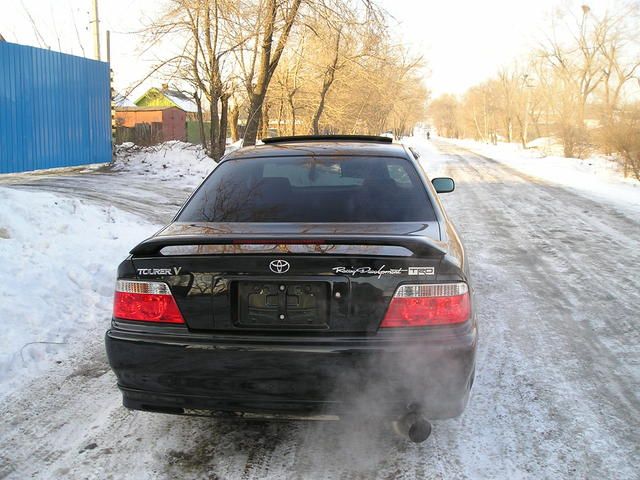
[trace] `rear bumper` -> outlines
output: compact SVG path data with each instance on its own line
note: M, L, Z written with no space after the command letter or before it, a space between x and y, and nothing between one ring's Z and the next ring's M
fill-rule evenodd
M400 336L382 332L371 338L308 338L264 337L259 340L228 336L164 334L151 334L113 328L106 333L107 354L123 395L123 403L127 408L172 413L194 413L198 410L235 412L302 414L345 414L355 407L375 413L391 414L405 408L409 403L419 403L428 419L448 418L460 415L467 403L475 369L477 334L475 326L468 325L454 329L437 329Z

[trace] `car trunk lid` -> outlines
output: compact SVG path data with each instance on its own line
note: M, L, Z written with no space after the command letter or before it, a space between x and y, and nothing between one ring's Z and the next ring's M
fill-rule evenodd
M438 267L445 251L440 241L437 222L368 225L316 224L302 226L291 224L172 224L158 235L143 242L132 250L134 264L139 278L159 278L168 283L189 328L200 331L221 331L250 334L289 333L322 334L375 334L397 285L409 281L435 281Z

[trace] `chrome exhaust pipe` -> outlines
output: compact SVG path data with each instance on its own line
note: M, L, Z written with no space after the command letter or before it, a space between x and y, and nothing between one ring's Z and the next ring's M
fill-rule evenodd
M426 440L430 436L432 429L432 424L418 412L409 412L397 421L393 422L394 428L398 434L406 438L415 443L420 443Z

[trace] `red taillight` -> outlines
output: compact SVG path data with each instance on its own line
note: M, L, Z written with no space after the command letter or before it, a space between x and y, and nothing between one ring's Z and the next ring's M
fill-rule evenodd
M466 283L453 283L449 284L427 284L405 285L399 287L391 301L381 326L385 328L392 327L416 327L462 323L469 319L471 311L468 287Z
M165 283L122 280L117 280L113 316L118 319L151 322L184 324L184 320L173 297L169 288Z

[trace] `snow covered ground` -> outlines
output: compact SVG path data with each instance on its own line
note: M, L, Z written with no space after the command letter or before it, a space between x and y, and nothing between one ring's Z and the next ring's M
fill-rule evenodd
M2 176L4 183L14 184L24 182L26 186L37 184L36 190L52 181L61 195L37 191L23 191L0 186L0 260L6 275L0 295L0 321L6 330L0 341L0 399L31 379L44 374L55 365L70 361L84 346L84 339L101 337L111 310L116 268L135 244L152 234L170 219L170 215L151 216L143 219L138 208L129 208L131 213L115 207L114 203L125 209L136 203L144 202L147 213L153 204L161 211L168 209L173 213L185 197L212 171L216 164L204 154L201 147L179 142L168 142L158 146L142 148L128 144L118 147L116 162L105 171L103 166L78 169L60 169ZM161 203L149 190L171 189L172 195L163 192L165 201ZM104 178L118 179L112 190L103 191ZM176 197L181 200L166 204L166 197L172 201ZM129 202L127 198L136 197L138 202Z
M116 159L111 168L114 171L139 176L151 181L170 182L172 187L180 186L193 189L218 165L208 157L201 146L178 141L169 141L156 146L140 147L128 142L116 147ZM224 154L228 154L242 147L242 140L234 143L228 143Z
M613 158L595 155L584 159L559 157L557 145L549 145L542 139L531 143L530 148L525 150L519 144L509 143L501 143L495 145L469 140L454 140L446 139L447 142L460 146L493 159L543 181L570 188L580 194L593 199L613 204L618 208L632 215L640 215L640 181L632 177L624 178L621 165ZM547 155L547 151L556 155Z
M0 262L3 271L0 293L0 323L4 329L0 339L0 399L28 380L42 374L59 362L67 360L85 346L84 340L88 337L102 335L111 306L116 267L126 256L130 248L141 239L151 235L159 226L146 222L140 218L109 206L90 204L83 200L39 192L28 192L0 187Z
M156 146L146 147L139 147L131 143L126 143L116 147L116 159L112 167L114 171L126 173L130 175L141 176L149 180L164 182L169 182L174 186L179 185L194 188L212 171L216 164L207 156L201 146L177 141L170 141Z
M103 333L108 324L115 268L129 248L170 218L188 194L213 165L179 146L151 155L148 150L109 169L88 173L10 179L11 188L0 188L0 279L12 298L0 297L3 310L10 301L12 314L0 319L11 342L0 341L3 359L9 359L0 411L0 478L83 478L360 479L639 478L638 435L640 428L640 336L636 306L640 301L640 227L637 216L620 215L615 199L592 200L588 195L490 160L449 143L415 138L405 140L419 150L428 174L455 177L457 190L441 198L460 231L470 258L481 334L476 381L468 410L458 419L436 423L432 437L421 445L407 443L371 425L345 422L309 423L230 423L208 418L187 418L125 410L104 354ZM22 352L34 368L24 366L18 352L24 342L44 340L67 341L66 345L33 344ZM32 379L16 380L25 370Z

